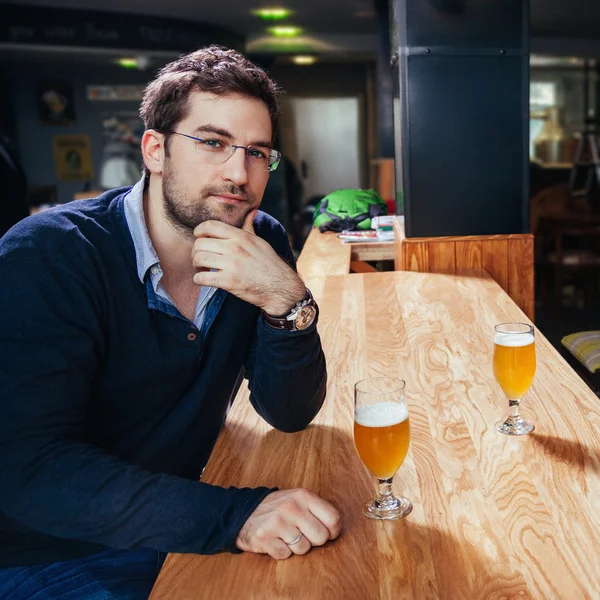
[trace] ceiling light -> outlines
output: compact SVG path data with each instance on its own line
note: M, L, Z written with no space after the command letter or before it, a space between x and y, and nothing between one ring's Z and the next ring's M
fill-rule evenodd
M247 52L299 55L339 53L345 51L344 47L330 43L318 38L303 35L293 38L286 38L276 37L269 35L263 35L259 36L250 36L245 48Z
M270 7L266 8L255 9L251 11L252 14L264 20L271 20L273 21L286 19L291 15L291 11L285 8L281 7Z
M298 36L302 32L301 28L293 26L276 26L268 29L269 33L276 37L285 37L289 38Z
M117 59L115 62L120 66L127 69L137 69L138 67L138 62L136 58L134 57L124 57Z
M307 55L297 55L292 57L292 62L297 65L310 65L314 64L317 60L315 56Z
M140 54L135 56L122 57L115 60L115 63L122 67L126 69L133 69L144 70L148 68L151 64L151 60L146 54Z

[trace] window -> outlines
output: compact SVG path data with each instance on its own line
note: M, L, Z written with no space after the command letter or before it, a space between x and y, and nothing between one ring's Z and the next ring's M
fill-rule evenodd
M536 81L530 83L530 107L549 107L556 106L556 84L553 82L534 82Z

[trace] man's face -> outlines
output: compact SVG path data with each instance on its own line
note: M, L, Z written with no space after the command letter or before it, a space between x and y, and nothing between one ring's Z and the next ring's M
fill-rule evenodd
M189 235L197 225L207 220L217 220L241 228L248 213L259 206L269 177L269 171L254 168L249 163L244 149L239 148L223 163L211 165L212 158L208 157L200 142L178 135L171 135L162 173L162 187L164 214L179 231ZM216 96L210 93L194 92L189 96L189 114L174 127L174 131L199 138L213 146L227 146L224 155L229 155L231 144L258 147L268 154L271 148L272 128L269 112L265 104L260 100L239 95Z

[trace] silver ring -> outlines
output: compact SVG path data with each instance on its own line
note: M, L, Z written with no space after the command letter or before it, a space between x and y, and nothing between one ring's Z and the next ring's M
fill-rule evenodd
M295 539L290 542L286 542L287 545L290 546L297 544L304 536L301 532Z

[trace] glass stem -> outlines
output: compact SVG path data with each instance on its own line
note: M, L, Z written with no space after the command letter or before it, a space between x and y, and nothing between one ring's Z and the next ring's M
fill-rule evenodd
M381 506L385 507L395 503L395 499L392 492L392 487L393 477L388 479L378 479L379 488L376 499L376 503Z
M519 408L520 404L520 400L509 400L509 416L510 420L516 421L520 419Z

